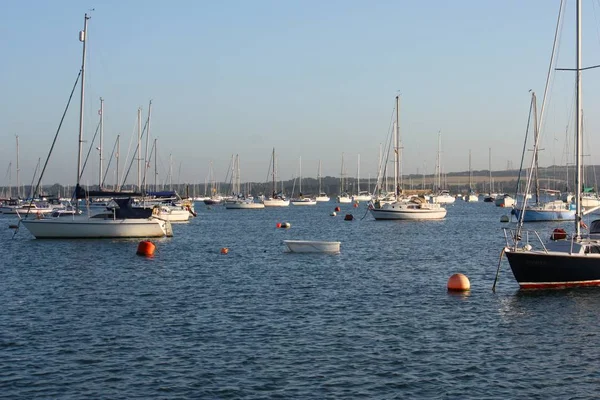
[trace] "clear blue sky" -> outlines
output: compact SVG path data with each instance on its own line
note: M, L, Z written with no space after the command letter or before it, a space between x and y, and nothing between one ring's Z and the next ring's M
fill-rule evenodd
M493 170L504 169L510 160L516 168L519 163L530 99L528 89L534 89L541 100L559 5L559 0L457 1L175 1L6 1L0 7L0 88L0 184L7 184L6 170L12 160L15 184L15 133L20 137L21 181L30 182L38 157L44 160L81 62L81 45L77 37L85 12L94 7L89 23L85 138L91 139L98 121L99 96L105 98L105 158L109 157L117 134L121 132L121 158L123 162L134 130L137 108L153 100L151 138L158 137L161 180L166 176L170 153L173 158L174 178L186 182L204 182L210 160L214 161L217 178L223 180L232 154L240 154L243 180L265 181L272 147L277 149L281 178L288 179L298 173L298 158L302 156L303 176L316 176L319 159L323 160L323 174L338 176L343 151L349 176L355 175L357 153L361 155L361 178L375 177L380 143L386 142L396 93L402 94L401 117L405 172L434 172L438 131L442 130L444 171L467 170L469 149L473 149L472 169L488 169L488 148L492 148ZM572 103L573 73L563 72L556 76L546 124L542 164L564 163L565 127ZM43 183L74 183L77 148L78 94L68 115ZM584 65L600 64L599 5L585 0ZM587 147L599 149L593 135L597 127L599 70L584 73ZM558 66L573 67L573 2L569 2ZM94 155L83 182L97 183L97 152ZM588 161L598 163L600 151L592 151Z

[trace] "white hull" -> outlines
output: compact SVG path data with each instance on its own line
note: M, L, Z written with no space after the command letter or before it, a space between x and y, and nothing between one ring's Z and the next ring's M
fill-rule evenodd
M352 199L348 196L338 196L337 198L337 202L340 203L351 203L352 201Z
M241 202L227 203L225 204L225 208L228 209L263 209L265 208L265 204L261 203L249 202L239 201Z
M312 199L303 199L305 200L291 201L291 203L292 205L297 206L307 206L316 205L317 203L317 201Z
M0 213L5 214L14 215L18 214L23 216L29 212L29 214L45 214L50 213L54 210L52 208L22 207L23 206L16 207L8 206L0 207Z
M21 222L30 232L34 236L39 239L48 238L138 238L172 236L172 230L169 222L153 218L145 219L124 219L120 220L93 218L88 218L86 215L72 218L40 219L22 220Z
M509 196L510 197L497 197L495 201L494 202L496 206L501 207L513 207L515 204L515 199Z
M355 202L363 201L367 201L367 202L372 200L372 196L368 195L357 195L352 197L352 201Z
M478 196L474 194L468 194L464 196L464 201L469 202L478 202L479 200Z
M376 220L433 220L445 218L447 210L437 204L422 204L398 202L391 203L382 205L381 208L371 208L371 213Z
M455 202L455 197L450 195L433 195L431 199L432 202L438 204L451 204Z
M171 222L188 222L191 214L188 210L182 209L172 209L164 210L162 208L159 214L159 218L164 219Z
M289 200L275 199L267 199L263 200L264 207L284 207L289 206L290 202Z
M330 201L330 197L328 196L318 196L314 199L318 202L328 202Z
M341 242L310 241L300 240L284 240L284 242L288 248L290 252L303 253L329 253L334 254L340 252L340 246Z

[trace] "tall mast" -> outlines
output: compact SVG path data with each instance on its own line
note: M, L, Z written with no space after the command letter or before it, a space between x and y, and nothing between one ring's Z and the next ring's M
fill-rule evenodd
M19 159L19 136L15 134L16 138L16 148L17 152L16 165L16 183L17 189L16 193L18 198L22 197L21 196L20 177L19 179L20 174Z
M534 180L535 190L535 194L536 198L535 202L537 205L540 201L539 176L538 173L538 160L539 149L535 147L534 152L534 168L533 172L535 181ZM537 113L537 101L536 96L534 92L532 92L533 111L534 129L534 140L535 146L538 146L538 139L539 131Z
M151 111L151 107L152 103L151 99L149 103L148 116L147 122L146 139L146 145L144 163L145 167L144 168L144 189L146 192L147 184L147 172L150 166L148 158L149 140L150 131Z
M79 126L78 153L77 175L76 180L76 191L79 189L81 170L83 143L84 115L84 105L85 83L85 66L86 54L87 32L87 23L89 19L87 12L84 17L84 29L79 34L79 39L83 44L82 56L81 77L80 107ZM78 203L76 200L76 208L78 208Z
M141 120L141 107L139 107L137 113L138 136L137 139L137 185L138 191L141 191L141 137L142 133Z
M173 190L172 179L172 152L169 156L169 190L171 191Z
M358 194L360 191L360 154L358 154L357 157L357 186L356 193Z
M157 191L158 191L157 180L158 175L157 166L157 138L155 138L154 143L154 158L155 156L154 163L154 190Z
M491 195L493 191L492 175L491 160L491 146L489 149L489 173L490 183L489 194Z
M582 120L581 116L582 104L581 79L581 21L581 0L577 0L576 11L577 18L576 27L577 32L576 37L576 122L576 170L575 185L576 207L576 213L575 226L576 237L580 237L580 224L582 217L581 203L582 179L582 173L581 169L583 162L581 131Z
M400 100L399 96L396 96L396 115L395 138L394 150L395 156L394 181L395 188L394 189L397 198L399 196L401 191L401 187L399 182L400 176L400 162L401 162L399 150L400 144L399 114Z
M340 194L343 194L344 192L344 152L342 152L342 160L340 174Z
M299 176L300 180L299 181L299 195L302 196L302 166L301 157L300 155L299 162Z
M436 163L436 184L437 188L435 188L436 192L441 190L441 131L439 131L438 134L438 149Z
M273 147L272 154L272 194L274 200L276 197L275 177L275 150Z
M322 192L322 188L321 183L322 180L321 175L321 160L319 160L318 180L319 186L319 196Z
M102 97L100 99L100 128L99 153L99 190L102 190L102 181L103 175L102 177L103 165L103 135L104 131L103 118L104 117L103 106L104 101Z
M472 186L472 177L471 160L471 150L469 150L469 191L470 193L473 191Z
M120 143L120 135L117 136L117 141L116 160L116 191L120 191L120 186L119 167L119 163Z

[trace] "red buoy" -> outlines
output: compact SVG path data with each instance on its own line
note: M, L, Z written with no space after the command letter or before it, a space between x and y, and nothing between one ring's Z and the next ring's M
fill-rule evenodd
M153 256L155 250L155 246L152 242L148 241L143 241L139 243L136 254L141 256L145 256L149 257Z
M464 274L458 273L451 276L448 281L447 287L448 291L470 291L470 281Z
M357 208L359 205L358 201L357 203L356 201L353 205L354 208Z
M227 247L223 247L222 249L221 247L220 253L223 254L228 254L229 249Z
M334 211L338 212L341 211L340 207L338 206L336 206L334 210Z
M563 240L567 238L567 234L565 230L561 228L555 228L552 233L550 238L552 239L550 240Z
M277 223L276 226L276 228L281 228L282 224L281 223Z

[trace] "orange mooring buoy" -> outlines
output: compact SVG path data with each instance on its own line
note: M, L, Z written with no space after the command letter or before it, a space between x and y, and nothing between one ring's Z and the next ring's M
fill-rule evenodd
M148 241L143 241L139 243L136 254L138 255L145 256L149 256L147 257L153 256L156 247L155 246L152 242Z
M358 201L357 203L356 201L353 205L354 208L357 208L359 205Z
M223 247L222 249L221 247L220 253L223 254L228 254L229 249L227 247Z
M470 291L470 284L469 280L465 275L460 273L456 273L451 276L448 281L447 287L449 291Z
M334 211L338 212L341 211L340 207L338 206L336 206L334 210Z

